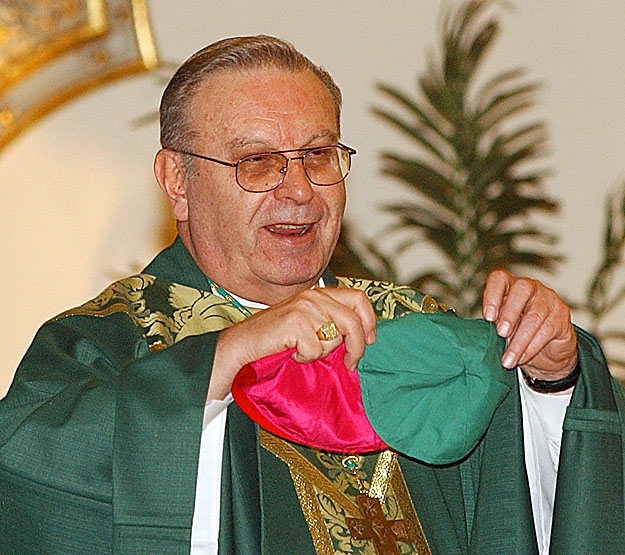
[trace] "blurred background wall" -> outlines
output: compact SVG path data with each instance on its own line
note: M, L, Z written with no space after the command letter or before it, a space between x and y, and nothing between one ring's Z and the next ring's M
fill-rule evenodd
M157 121L138 126L132 122L157 110L163 83L154 72L120 79L86 94L57 109L26 130L0 152L0 260L3 279L0 307L0 396L5 391L19 361L41 322L94 296L112 280L140 270L172 236L170 215L152 176L152 160L158 145ZM520 0L499 10L503 31L483 71L484 75L523 65L529 78L544 83L532 116L546 121L550 132L550 154L545 163L554 170L546 191L560 201L563 210L550 224L561 237L559 249L567 258L556 273L540 278L573 300L583 296L598 259L607 193L625 179L625 4L620 0ZM230 35L266 33L286 38L332 73L344 92L343 141L359 149L349 181L347 219L362 237L379 236L390 221L378 208L392 195L402 196L397 185L379 174L379 151L406 148L401 136L371 115L371 106L383 103L374 85L380 81L413 92L416 76L424 70L428 53L436 52L441 8L454 4L453 0L342 1L328 0L184 1L151 0L147 3L160 61L178 63L209 42Z

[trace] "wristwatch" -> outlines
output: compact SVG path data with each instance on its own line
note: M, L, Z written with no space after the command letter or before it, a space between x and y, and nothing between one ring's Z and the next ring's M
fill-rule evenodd
M522 373L524 378L529 387L536 392L545 393L555 393L564 391L574 386L576 383L581 372L579 362L570 373L563 378L554 381L542 380L529 376L523 370Z

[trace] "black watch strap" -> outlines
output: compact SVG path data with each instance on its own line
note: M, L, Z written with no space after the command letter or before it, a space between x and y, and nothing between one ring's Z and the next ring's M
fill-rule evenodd
M581 372L581 369L578 363L570 373L563 378L554 381L542 380L528 376L526 373L522 371L523 376L526 382L531 389L537 392L544 393L555 393L564 391L574 386L576 383Z

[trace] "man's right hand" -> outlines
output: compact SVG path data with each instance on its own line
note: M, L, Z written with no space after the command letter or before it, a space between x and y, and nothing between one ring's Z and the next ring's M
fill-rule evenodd
M364 353L365 345L375 342L376 326L376 316L368 299L362 291L345 288L314 288L300 293L289 299L259 312L245 320L222 331L218 340L207 399L223 399L230 391L233 379L241 367L248 363L266 356L292 348L296 349L293 358L299 362L310 362L325 357L343 341L346 347L345 366L353 370ZM341 335L330 341L320 339L316 333L323 325L333 321Z

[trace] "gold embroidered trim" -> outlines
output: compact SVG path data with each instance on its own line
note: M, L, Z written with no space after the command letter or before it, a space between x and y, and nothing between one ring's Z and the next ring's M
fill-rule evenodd
M320 555L335 555L332 542L323 516L321 510L317 501L314 488L311 483L298 474L291 468L289 468L291 475L306 522L307 522L315 550Z
M54 321L75 315L84 315L102 317L108 316L117 312L124 312L130 315L130 310L127 304L121 303L115 303L108 306L95 310L81 306L64 312L56 316L52 320Z
M391 476L391 486L396 493L397 498L400 509L410 531L412 537L416 540L413 544L417 555L431 555L431 550L416 511L406 483L403 476L400 465L396 464Z
M289 468L293 472L295 472L315 487L328 493L328 495L340 505L343 510L351 514L359 512L358 505L354 502L321 473L302 455L294 448L290 444L265 430L261 428L259 430L260 444L283 461Z
M425 295L409 287L401 286L386 282L362 279L338 277L339 286L358 289L364 292L370 300L378 317L385 319L397 318L411 312L434 313L438 311L446 312L452 310L449 306L438 302L429 295Z
M389 450L386 450L379 455L372 477L368 495L382 500L386 497L390 481L390 477L397 460L397 454Z
M341 522L346 523L346 517L363 517L357 504L338 488L309 461L290 444L265 430L259 429L260 445L283 461L288 466L316 551L317 555L335 555L343 553L355 553L351 548L348 540L342 536L344 549L333 544L330 528L322 510L321 503L317 490L341 507L344 513ZM391 489L399 511L409 530L412 542L403 544L412 546L412 550L408 552L417 555L431 555L431 551L417 515L408 489L397 461L397 455L388 449L379 455L372 475L369 496L378 498L383 504ZM375 553L364 548L362 553ZM354 540L357 544L364 540Z
M138 274L113 283L95 298L80 306L58 315L54 320L58 320L78 315L105 317L118 312L124 312L141 331L148 344L150 352L161 350L189 336L218 331L245 319L246 315L213 291L208 283L206 292L178 284L165 281L146 274Z

